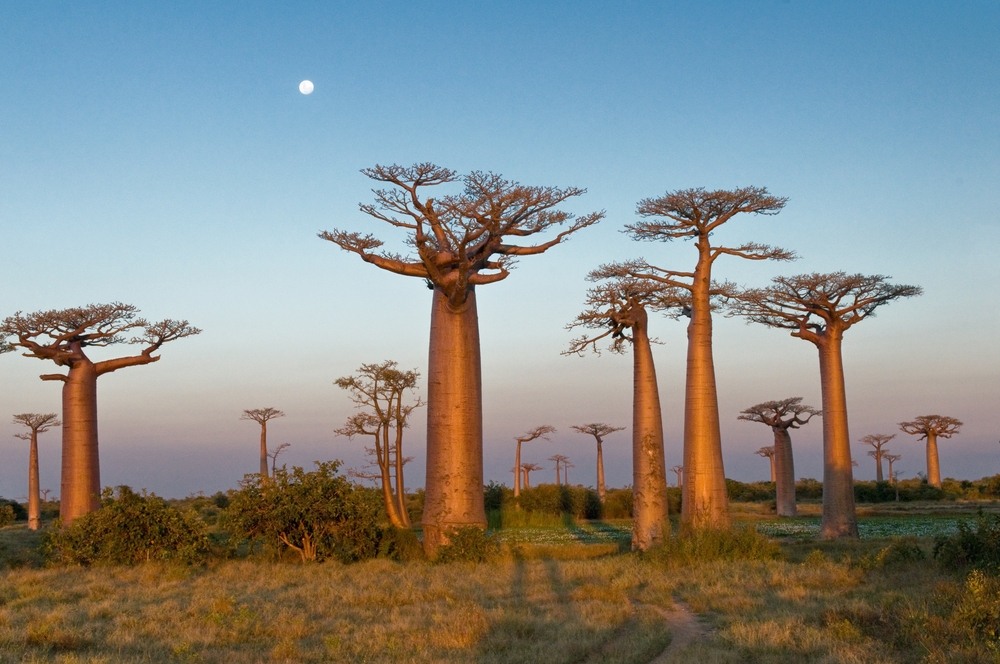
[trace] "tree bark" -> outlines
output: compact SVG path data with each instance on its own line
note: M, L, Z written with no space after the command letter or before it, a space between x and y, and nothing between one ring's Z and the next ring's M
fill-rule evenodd
M667 488L661 412L655 369L646 327L646 315L644 310L637 313L638 322L632 328L634 363L633 390L633 521L632 550L645 550L662 541L669 532Z
M775 460L774 455L769 457L770 473L770 483L776 483L776 479Z
M402 427L397 428L396 453L396 494L398 514L404 528L409 528L412 526L406 506L405 499L404 466L405 465L402 457Z
M731 526L722 455L720 427L712 345L712 322L710 304L711 266L708 237L698 239L699 257L692 284L692 303L691 320L688 326L688 346L685 397L684 450L684 466L687 477L684 481L681 520L682 532L706 528L727 528Z
M438 547L447 543L448 530L467 526L486 527L483 486L481 366L477 308L474 289L470 287L465 301L457 310L451 307L445 294L438 287L433 290L428 372L427 463L425 505L422 518L425 551L433 558Z
M875 459L877 465L876 480L879 483L883 482L884 480L881 454L876 454Z
M28 493L28 527L32 530L38 530L40 527L40 508L41 502L39 476L38 447L37 443L38 433L37 428L31 431L29 454Z
M823 510L820 538L825 539L859 538L856 518L845 383L842 361L841 345L842 339L840 331L828 328L828 333L817 346L819 350L822 395L824 458Z
M778 516L793 517L797 515L793 454L790 435L788 429L784 427L773 427L775 452L772 458L773 480L776 485L776 511Z
M77 518L100 508L100 493L101 489L99 463L97 409L97 373L95 365L88 358L73 361L63 386L62 464L60 498L60 518L63 525L68 525Z
M521 488L521 447L522 441L517 440L515 459L515 469L514 496L515 498L519 497Z
M602 442L598 439L597 446L597 485L599 501L602 505L605 503L606 494L605 475L603 460Z
M261 421L260 456L260 475L266 480L269 476L267 459L268 459L266 440L266 421Z
M941 489L941 483L939 459L937 443L936 439L937 437L935 433L928 431L927 436L926 452L927 460L927 480L930 485Z

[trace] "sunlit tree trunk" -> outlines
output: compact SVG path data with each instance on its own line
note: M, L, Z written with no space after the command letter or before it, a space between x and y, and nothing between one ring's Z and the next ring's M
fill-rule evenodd
M266 440L267 434L267 425L266 420L260 422L261 426L260 449L260 473L261 477L266 479L269 477L268 462L268 457Z
M67 525L80 516L99 509L101 488L99 464L97 412L97 372L94 364L86 359L74 361L63 385L62 461L60 499L60 518L63 525Z
M398 425L396 433L396 444L395 448L396 452L395 464L396 482L396 496L398 515L403 527L410 528L412 524L406 507L405 496L404 470L405 460L402 455L402 425ZM401 401L401 394L399 398Z
M775 453L772 459L772 480L776 485L776 511L778 516L793 517L797 515L795 488L795 479L792 448L790 435L786 427L773 427Z
M710 298L711 274L711 262L707 237L698 240L700 256L693 278L691 320L688 327L688 345L685 402L684 467L687 475L683 487L681 522L682 531L706 528L729 528L730 521L722 455L717 394L712 347L712 324Z
M39 475L38 447L37 443L38 433L37 429L32 429L30 436L28 486L28 527L32 530L38 530L40 527L40 521L41 501Z
M482 401L480 347L475 291L470 287L464 304L456 310L450 306L446 295L438 288L434 289L431 322L428 374L427 449L427 476L424 512L422 518L425 551L432 557L439 546L446 543L448 530L467 526L486 527L483 487L482 428Z
M605 473L603 461L603 455L602 444L599 440L597 443L597 483L598 495L600 503L604 504L606 496Z
M521 447L522 441L517 439L515 459L515 469L514 496L515 498L519 497L521 490Z
M828 329L828 333L817 346L819 350L823 421L824 455L823 512L820 537L824 539L855 538L859 537L856 518L845 383L842 361L841 346L842 338L839 330Z
M941 487L940 467L937 440L937 435L933 432L927 432L926 454L927 460L927 480L929 485L939 488Z
M645 311L640 309L635 313L637 322L632 328L634 363L633 388L633 525L632 550L645 550L662 541L669 531L666 471L663 444L662 419L655 368L646 327L647 319Z

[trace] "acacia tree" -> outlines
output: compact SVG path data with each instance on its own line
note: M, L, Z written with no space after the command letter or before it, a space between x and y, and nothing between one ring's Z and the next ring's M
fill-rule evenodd
M617 427L604 423L588 423L590 424L576 425L570 427L580 433L591 435L595 438L597 445L597 488L599 500L602 504L605 502L606 493L605 476L602 445L604 437L614 432L624 430L625 427Z
M369 449L376 462L386 511L394 526L408 529L411 525L405 505L404 465L408 459L402 454L403 432L413 411L425 404L418 397L415 402L404 405L404 396L415 389L420 375L416 370L399 371L397 362L388 360L377 364L361 364L356 375L338 378L334 384L350 392L350 397L359 409L367 409L350 417L336 433L351 438L355 435L372 435L375 447Z
M550 425L542 425L519 436L515 436L516 443L515 462L515 468L523 468L521 461L521 449L522 443L529 442L538 439L549 440L548 435L556 432L556 429ZM522 483L519 475L515 472L514 497L519 497L522 487ZM525 489L527 484L525 480Z
M524 478L524 489L530 489L530 472L543 469L543 467L537 464L531 463L523 463L521 467Z
M774 455L772 459L772 479L776 484L776 509L778 516L796 516L795 475L791 439L789 431L807 423L813 416L821 415L821 411L801 404L802 398L797 397L776 401L770 401L761 403L742 411L737 419L762 423L771 427L774 437Z
M953 417L934 415L925 415L916 417L913 421L899 423L899 427L903 432L913 435L920 435L919 440L926 439L927 472L928 484L940 488L941 484L940 468L937 444L937 438L949 438L958 432L964 423Z
M283 411L271 407L244 410L239 420L253 421L257 422L261 428L260 441L260 461L259 472L262 478L266 480L269 476L268 467L268 461L269 455L267 449L267 421L286 416Z
M760 186L731 190L707 191L703 188L680 190L639 201L637 213L648 220L625 226L632 239L652 241L692 240L699 255L693 271L666 270L638 260L630 265L630 274L689 291L691 300L686 373L684 429L684 465L688 472L683 488L681 523L682 532L703 528L730 527L730 521L722 455L719 415L712 346L712 297L732 294L731 286L714 284L711 271L716 260L723 255L753 260L792 260L796 255L783 249L755 243L747 243L734 247L714 245L713 240L719 228L738 214L775 215L784 207L787 199L773 196Z
M619 265L605 265L589 274L588 280L605 282L588 290L587 308L568 326L604 330L593 336L585 335L572 341L565 354L582 354L588 348L599 354L598 341L611 338L610 351L623 354L630 345L633 352L633 415L632 432L633 490L633 523L632 550L645 550L663 540L669 533L667 488L662 419L658 388L648 329L648 311L659 311L678 317L687 301L679 290L650 281L623 276Z
M770 482L776 482L775 463L775 446L765 446L758 449L755 454L769 460L770 472Z
M682 488L683 484L683 466L678 464L670 468L671 471L675 472L677 479L677 484L678 488Z
M381 250L383 242L372 235L338 230L320 233L320 237L382 269L402 275L424 279L433 290L428 372L427 461L425 504L422 520L425 550L433 555L452 529L471 525L486 527L483 487L481 361L475 287L506 279L516 257L541 254L579 230L597 223L605 214L601 211L576 218L570 213L556 209L562 202L585 193L585 189L525 186L491 173L475 172L462 176L451 170L427 163L411 166L377 166L361 171L368 177L389 187L374 191L376 203L360 206L363 213L407 232L407 242L416 253L408 257ZM425 195L426 188L458 182L464 186L461 193L432 198ZM551 239L526 246L510 242L568 224Z
M157 362L161 356L153 354L165 343L200 333L185 320L179 321L168 319L153 324L138 316L137 307L117 302L26 314L19 312L0 323L0 335L17 337L12 345L27 350L24 356L53 361L57 366L69 368L67 374L47 374L39 377L43 380L62 382L62 461L60 499L60 519L67 526L76 518L99 508L101 488L99 464L97 415L97 378L123 368ZM105 347L124 343L145 345L139 354L94 362L86 353L86 349Z
M556 477L557 483L556 481L557 486L563 485L562 484L561 476L562 464L569 458L564 455L556 454L548 458L549 461L553 461L555 464Z
M806 340L818 347L822 400L824 455L823 510L821 538L858 538L845 385L842 357L842 342L845 331L857 323L873 315L878 307L901 298L919 295L923 291L917 286L889 284L886 276L837 273L816 273L787 277L776 277L769 288L745 290L734 310L752 321L771 327L791 330L791 336Z
M891 435L881 434L870 434L859 439L859 442L874 448L866 454L875 460L877 466L876 481L880 483L884 481L882 462L889 450L883 448L889 441L896 437L895 434Z
M29 433L14 433L15 438L29 441L28 506L28 527L32 530L38 530L40 526L41 498L39 475L38 446L38 434L46 432L53 427L57 427L61 425L55 413L44 414L28 413L14 414L12 422L16 424L21 424L29 428Z

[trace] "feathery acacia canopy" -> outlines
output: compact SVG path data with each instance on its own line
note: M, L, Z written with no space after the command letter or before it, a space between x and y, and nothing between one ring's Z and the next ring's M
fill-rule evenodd
M360 210L371 217L407 231L406 243L416 252L408 256L381 250L384 243L373 235L339 230L320 232L319 236L381 268L395 273L422 278L445 293L454 307L463 304L469 287L501 281L507 277L516 257L539 254L561 242L570 234L596 223L604 217L604 211L578 216L555 208L568 199L585 193L585 189L525 186L492 173L475 171L466 175L428 163L407 167L378 165L362 171L367 177L392 186L374 190L375 204L360 204ZM438 198L425 197L424 188L458 182L464 186L462 193L445 195ZM515 244L510 240L528 237L556 227L563 227L553 239L536 244Z

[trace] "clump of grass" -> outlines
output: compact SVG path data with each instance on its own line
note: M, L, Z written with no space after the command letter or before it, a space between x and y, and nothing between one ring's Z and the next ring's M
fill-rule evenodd
M691 565L698 562L719 561L762 561L779 559L783 555L778 544L759 532L754 526L744 526L731 529L710 529L698 530L685 537L672 537L647 552L648 559L658 563L669 565Z
M966 630L972 640L984 639L994 647L1000 642L1000 581L995 577L985 574L980 570L973 570L968 576L965 582L963 595L954 612L953 619Z
M1000 515L987 516L981 509L977 515L974 529L967 521L959 522L957 533L947 536L935 537L934 556L945 568L965 568L988 569L995 572L1000 570Z

